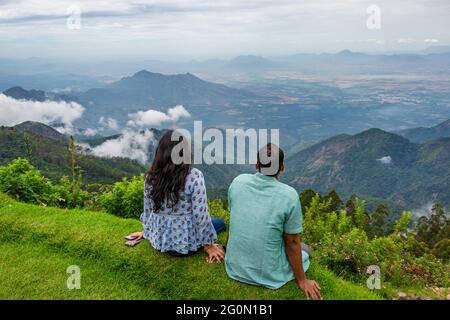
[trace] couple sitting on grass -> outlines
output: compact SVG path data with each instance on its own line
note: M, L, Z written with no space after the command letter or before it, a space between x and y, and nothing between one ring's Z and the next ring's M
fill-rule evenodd
M127 245L133 246L145 239L158 251L177 257L189 256L203 249L207 254L207 262L212 263L225 261L226 272L230 278L249 284L264 286L273 289L279 288L289 281L295 279L297 284L308 298L321 299L320 288L317 282L306 279L305 272L309 266L310 249L301 243L300 235L302 231L302 213L298 194L293 188L278 181L278 176L284 169L284 155L282 150L272 143L259 150L255 174L242 174L235 178L229 188L228 195L230 215L230 223L226 247L216 244L217 233L226 231L226 225L222 219L209 217L205 183L202 172L185 163L175 164L172 160L172 151L179 142L171 139L173 131L167 131L158 143L153 163L145 178L144 203L144 211L140 218L145 231L134 233L127 237ZM272 164L260 159L274 159L278 158L278 165L275 171L268 170Z

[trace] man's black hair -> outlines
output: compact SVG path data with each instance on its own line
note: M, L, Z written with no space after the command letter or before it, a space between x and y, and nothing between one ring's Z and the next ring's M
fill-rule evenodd
M260 167L259 169L260 173L262 170L264 175L264 168L269 168L273 165L272 164L271 160L264 164L263 158L267 158L278 157L278 168L276 168L276 173L274 174L267 174L265 175L272 176L277 176L279 173L280 168L284 163L284 151L276 145L271 143L269 143L263 147L258 151L257 155L257 159Z

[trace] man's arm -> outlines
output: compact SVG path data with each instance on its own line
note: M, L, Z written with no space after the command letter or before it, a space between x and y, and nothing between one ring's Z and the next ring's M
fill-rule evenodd
M225 248L227 246L229 238L229 228L227 228L227 235L224 246Z
M303 268L302 261L301 239L299 234L290 234L284 233L283 236L284 237L285 249L288 260L295 276L298 287L301 288L307 297L307 298L318 299L322 299L320 289L320 287L316 281L307 279Z

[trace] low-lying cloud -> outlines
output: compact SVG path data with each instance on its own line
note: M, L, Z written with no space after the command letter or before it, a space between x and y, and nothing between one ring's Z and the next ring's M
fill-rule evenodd
M81 144L86 153L99 157L119 157L132 159L137 161L142 164L146 164L148 161L149 148L151 144L156 144L152 131L147 128L150 126L156 126L169 122L173 123L183 118L191 117L189 113L182 105L178 105L168 109L167 113L155 110L140 111L128 115L129 119L126 127L122 129L121 134L118 138L108 140L98 146L92 147L85 144ZM103 127L107 127L111 129L119 129L117 121L111 118L100 117L99 124Z
M411 211L414 218L419 218L423 216L429 217L431 214L432 209L434 202L435 201L430 201L422 206Z
M392 163L392 159L391 156L386 156L382 157L378 159L375 159L379 162L383 164L390 164Z
M66 127L72 127L72 122L81 117L84 111L84 107L79 104L74 102L54 101L46 101L42 102L36 101L18 100L0 93L0 110L1 114L0 121L0 125L11 126L18 124L25 121L35 121L48 124L52 122L60 122Z
M101 126L106 127L109 129L116 130L119 128L118 122L116 119L112 118L106 118L102 116L103 117L100 117L98 122Z
M154 137L152 132L148 129L139 132L127 130L124 130L118 138L105 141L104 143L95 147L90 147L85 144L80 144L84 148L86 153L99 157L104 157L108 158L117 157L127 158L135 160L142 164L147 163L149 146L154 142Z
M130 114L128 115L130 119L127 124L133 127L157 126L163 123L168 122L175 122L182 118L186 118L190 117L190 113L181 105L176 106L168 109L167 114L163 112L151 109L146 111L139 111L136 113Z
M94 136L98 134L98 130L97 129L89 128L88 128L83 131L83 135L91 137L92 136Z

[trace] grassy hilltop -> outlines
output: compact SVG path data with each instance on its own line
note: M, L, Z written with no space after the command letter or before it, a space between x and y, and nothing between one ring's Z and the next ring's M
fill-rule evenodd
M205 262L206 254L200 253L188 258L173 258L160 253L151 248L146 242L134 248L126 248L123 243L123 236L140 228L140 222L134 219L124 219L102 212L60 209L21 203L0 194L0 299L306 299L303 294L292 281L277 291L243 284L227 278L223 264L210 265ZM314 262L307 275L321 283L324 299L381 299L378 295L365 288L365 283L357 284L342 279ZM69 290L66 286L68 275L65 271L69 265L78 265L81 270L81 290ZM220 242L224 241L225 235L221 234Z

